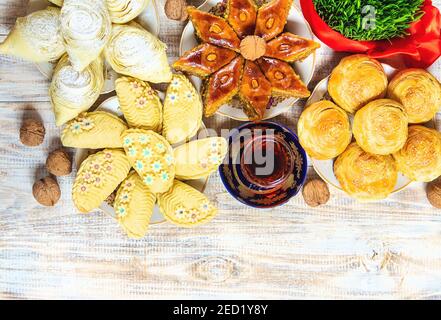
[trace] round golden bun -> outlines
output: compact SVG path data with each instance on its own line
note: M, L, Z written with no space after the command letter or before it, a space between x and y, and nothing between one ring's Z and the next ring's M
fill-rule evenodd
M432 181L441 176L441 133L435 130L419 125L414 125L409 127L409 135L407 141L401 150L394 154L398 168L405 176L414 181L428 182Z
M300 143L311 157L320 160L327 160L335 158L343 152L351 142L352 136L349 118L345 111L330 101L323 100L307 107L301 115L298 124L298 131Z
M398 151L403 147L406 142L408 134L408 118L403 108L399 103L389 99L381 99L371 102L362 108L355 114L353 126L353 134L359 146L366 152L382 155L388 155Z
M348 147L337 159L334 165L334 172L343 190L352 197L360 201L369 201L380 200L388 197L393 191L397 182L398 174L396 163L392 156L376 155L366 152L355 143L351 143Z
M388 97L401 103L408 115L410 123L422 123L430 121L440 109L441 105L441 85L438 80L425 70L419 69L406 69L401 71L394 77L389 85L388 92Z
M349 113L354 113L362 107L371 101L385 97L387 91L388 79L381 64L376 60L372 59L366 55L358 55L346 56L333 71L330 77L328 87L328 91L335 103Z

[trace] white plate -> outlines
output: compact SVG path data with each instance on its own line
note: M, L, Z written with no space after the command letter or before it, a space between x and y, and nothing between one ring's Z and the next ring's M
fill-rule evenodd
M155 0L150 0L148 5L146 8L135 20L147 30L156 36L158 36L159 32L159 17ZM115 89L115 81L118 77L118 75L111 67L106 61L105 63L105 82L104 87L101 93L103 94L111 92ZM40 63L36 63L37 68L44 76L50 80L52 79L53 72L57 62L44 62ZM40 10L45 9L49 5L55 5L46 0L30 0L28 4L27 10L27 14Z
M341 186L334 173L334 168L333 168L335 159L331 160L319 160L313 159L309 157L314 168L317 173L324 181L338 189L342 190ZM332 100L328 93L328 89L329 76L328 76L317 84L311 96L307 101L306 106L307 106L325 99L328 100ZM412 181L400 173L399 172L397 183L394 189L393 193L399 192L407 187ZM397 70L390 66L385 64L383 64L384 69L389 79L390 80L397 71ZM351 117L351 123L353 118Z
M287 23L285 29L290 32L309 39L314 39L314 36L307 21L303 17L301 11L293 4L287 19ZM307 58L302 62L294 62L294 68L304 83L308 85L312 78L315 68L316 54L314 53ZM187 51L192 49L198 45L198 42L194 34L194 29L193 25L190 21L184 29L181 39L180 48L180 55L183 55ZM250 121L241 108L235 107L230 104L225 104L218 109L217 113L239 121ZM289 98L267 110L264 116L264 120L273 118L283 113L291 108L298 99L296 98ZM203 11L208 11L220 1L218 0L207 0L198 8ZM201 89L202 80L200 78L192 76L191 79L197 89Z
M116 96L114 96L104 101L96 110L106 111L115 115L123 119L123 115L120 107L119 102ZM87 157L95 152L95 150L87 149L77 149L74 162L75 162L77 168L79 168L81 164ZM195 180L183 181L185 182L199 191L203 193L210 177L208 175L207 177ZM150 223L151 224L155 224L162 223L166 221L160 210L158 205L155 205ZM108 202L103 202L100 208L105 212L114 218L116 217L114 208L107 203ZM197 135L198 139L210 136L204 124L202 124L201 129ZM162 100L164 96L162 92L158 92Z

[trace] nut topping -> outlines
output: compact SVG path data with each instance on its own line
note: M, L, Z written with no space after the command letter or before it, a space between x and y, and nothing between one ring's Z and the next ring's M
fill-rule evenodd
M217 55L213 53L211 53L207 55L206 59L211 62L216 60L217 59Z
M274 74L274 78L278 80L280 80L284 78L285 76L282 72L278 71L277 70Z
M271 29L273 27L275 19L274 21L274 18L269 18L266 22L265 26L266 26L267 29Z
M240 12L239 16L239 20L243 22L247 20L247 14L243 12Z
M210 26L209 30L210 32L218 34L222 32L222 30L220 26L218 24L214 23L214 24Z
M256 79L252 79L251 84L252 88L255 89L259 87L259 84L257 80Z

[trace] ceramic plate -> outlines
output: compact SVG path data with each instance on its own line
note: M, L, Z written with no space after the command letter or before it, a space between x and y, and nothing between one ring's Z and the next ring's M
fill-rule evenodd
M106 111L115 115L123 119L123 115L120 109L119 101L116 96L115 96L108 99L101 104L96 110ZM77 149L74 162L75 162L77 168L79 168L82 162L90 155L96 152L96 150L86 149ZM183 181L185 182L199 191L203 193L210 177L208 176L197 180L193 180ZM162 223L166 221L164 217L160 211L157 204L154 209L150 224L155 224ZM103 202L100 208L105 212L111 216L115 218L115 212L113 207L106 202ZM209 136L208 132L203 122L201 128L197 136L199 138L203 138ZM163 94L158 92L160 95L161 99L163 99ZM178 145L174 145L175 148Z
M314 168L318 175L329 184L341 190L342 190L341 186L334 173L333 164L334 166L334 160L318 160L310 158ZM306 106L308 106L321 100L332 100L328 93L328 86L329 76L318 83L311 96L307 101ZM402 190L406 188L412 181L400 173L399 172L397 183L393 192L397 192ZM396 72L397 70L390 66L385 64L383 64L384 69L389 79L390 80ZM351 122L352 124L353 117L350 117Z
M285 29L290 32L309 39L314 39L314 36L307 21L303 17L301 11L293 4L287 19L287 23ZM298 62L294 63L294 68L304 83L308 85L312 78L315 68L315 64L316 54L314 53L302 62ZM183 55L186 51L190 50L198 45L198 42L194 34L194 28L191 22L189 22L184 29L181 40L180 49L180 55ZM244 113L241 108L235 107L229 103L220 107L217 113L239 121L249 121L248 117ZM264 117L264 120L273 118L290 109L298 99L296 98L289 98L267 110ZM199 7L199 10L208 11L220 1L218 0L208 0ZM196 88L201 88L202 81L199 77L190 77Z
M159 18L156 4L155 0L150 0L147 7L135 20L140 24L147 30L156 36L158 36L159 32ZM109 64L105 62L106 73L105 74L105 82L104 87L101 93L103 94L111 92L115 89L115 81L118 77L118 74L114 71L112 69ZM30 0L28 4L27 10L27 14L40 10L45 9L49 5L55 5L46 0ZM41 63L35 63L39 71L51 81L53 73L56 63L56 62L45 62Z

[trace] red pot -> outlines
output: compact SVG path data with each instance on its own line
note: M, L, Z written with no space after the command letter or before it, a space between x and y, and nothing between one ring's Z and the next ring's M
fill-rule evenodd
M324 20L322 20L316 11L312 0L300 0L301 5L304 16L310 24L316 36L324 43L336 51L359 53L363 53L367 54L373 58L384 60L398 68L409 67L427 68L435 62L441 55L441 15L438 9L432 5L432 0L426 0L422 9L425 13L421 20L412 24L409 30L410 34L407 38L394 39L391 41L357 41L349 39L329 27Z

